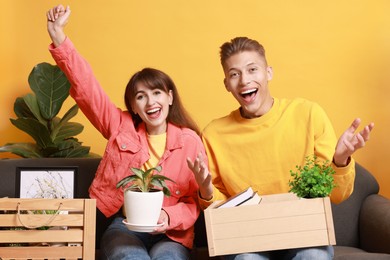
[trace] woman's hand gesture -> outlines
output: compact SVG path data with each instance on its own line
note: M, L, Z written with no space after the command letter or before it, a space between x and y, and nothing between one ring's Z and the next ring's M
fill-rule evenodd
M211 176L205 163L203 157L201 153L200 152L194 161L193 163L191 159L192 158L187 158L187 162L188 166L192 171L198 184L201 198L207 200L208 200L212 199L213 195L213 189L211 181Z

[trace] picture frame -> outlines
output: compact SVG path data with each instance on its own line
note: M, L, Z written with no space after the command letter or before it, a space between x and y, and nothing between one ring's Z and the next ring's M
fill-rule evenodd
M76 184L78 169L78 167L68 166L61 167L16 167L16 187L15 189L17 198L36 198L59 199L70 199L75 197L76 191Z

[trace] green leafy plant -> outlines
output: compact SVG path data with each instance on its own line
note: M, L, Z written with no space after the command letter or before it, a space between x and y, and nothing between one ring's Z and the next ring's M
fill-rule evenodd
M158 174L154 174L153 171L161 172L162 168L161 166L157 166L144 171L141 169L132 167L131 170L133 174L126 177L121 180L117 183L116 188L121 188L125 190L129 189L131 190L135 190L143 192L149 192L156 189L158 190L162 190L165 196L170 196L171 193L165 182L170 181L174 182L173 180L165 176Z
M317 157L314 155L305 158L305 166L296 166L296 171L290 170L292 178L289 182L290 192L294 193L299 197L306 198L310 198L325 197L329 196L335 186L333 176L335 172L331 166L329 161L324 161L320 164L317 160Z
M27 133L34 139L36 143L8 143L0 147L0 152L10 152L25 158L60 157L84 157L89 156L90 147L83 146L74 136L82 132L84 126L78 123L68 121L78 113L78 106L74 105L66 112L62 118L57 116L64 102L69 95L70 84L64 73L57 66L46 63L40 63L34 67L29 76L28 80L30 87L33 92L22 97L18 97L14 103L14 111L17 117L16 119L10 119L11 123L19 129Z

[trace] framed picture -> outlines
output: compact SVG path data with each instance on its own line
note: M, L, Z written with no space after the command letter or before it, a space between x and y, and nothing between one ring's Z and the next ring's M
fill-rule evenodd
M76 190L76 175L79 167L16 167L16 197L23 198L47 198L51 199L68 198L74 198Z

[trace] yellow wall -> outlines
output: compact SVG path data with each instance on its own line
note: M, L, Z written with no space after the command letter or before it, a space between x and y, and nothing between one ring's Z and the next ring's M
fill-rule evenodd
M164 1L104 0L70 0L62 3L71 5L72 15L66 31L80 51L91 64L98 78L113 101L124 108L122 97L127 80L135 71L147 66L159 68L171 75L177 84L184 102L202 128L212 119L226 114L237 106L233 98L225 90L222 83L223 75L219 64L218 49L223 42L237 36L247 36L257 39L265 45L269 63L274 67L274 78L270 85L273 95L279 97L304 97L318 102L326 110L334 125L336 133L340 135L355 117L361 117L364 124L374 121L376 125L370 141L364 149L357 152L355 158L375 175L381 186L381 193L390 198L390 176L387 172L387 161L390 157L390 147L388 135L390 114L389 89L390 47L390 0L363 1L313 1L309 0L283 1L246 0L242 1L220 0L200 0L194 1L172 0ZM16 129L8 120L14 116L13 105L15 98L29 92L27 78L33 66L43 61L54 63L47 50L49 39L46 30L45 12L60 1L46 0L2 0L0 15L1 58L0 67L0 117L3 121L0 125L0 144L30 140L28 136ZM100 154L104 152L105 141L80 112L76 119L86 127L79 139L92 147L92 151ZM66 107L73 105L72 100L67 100ZM0 154L3 158L12 155Z

